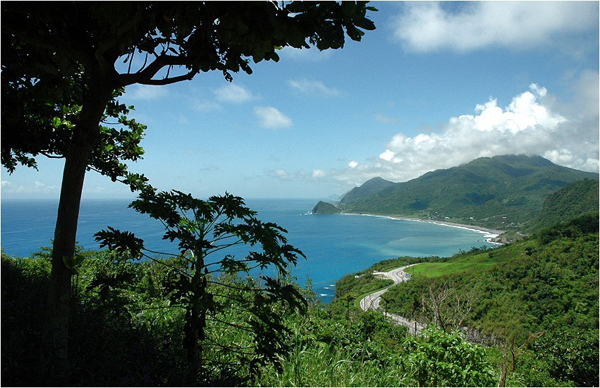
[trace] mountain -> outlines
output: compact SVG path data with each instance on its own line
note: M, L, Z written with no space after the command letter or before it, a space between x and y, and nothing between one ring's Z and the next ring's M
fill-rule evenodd
M429 219L445 220L499 229L522 228L537 216L547 196L573 182L587 178L598 181L598 174L580 171L556 165L550 161L539 156L506 155L493 157L484 157L456 167L429 172L416 179L400 183L393 183L382 180L370 180L360 187L352 190L340 201L340 209L344 212L354 212L404 216ZM382 182L387 182L384 187L379 189L375 187Z
M376 177L369 180L359 187L354 188L344 195L340 201L341 206L342 205L350 203L359 198L367 196L375 193L380 191L384 189L395 185L395 183L383 179L379 177Z

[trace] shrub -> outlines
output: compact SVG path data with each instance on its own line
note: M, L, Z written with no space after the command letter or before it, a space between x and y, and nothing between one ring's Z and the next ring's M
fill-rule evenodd
M495 386L498 380L493 368L486 357L486 351L484 347L468 343L459 332L447 333L435 326L431 326L416 337L411 337L406 340L406 347L408 354L408 362L411 373L419 386Z

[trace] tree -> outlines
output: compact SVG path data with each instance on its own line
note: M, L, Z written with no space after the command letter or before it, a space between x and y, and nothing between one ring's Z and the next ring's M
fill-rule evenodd
M428 295L422 295L421 300L421 305L426 315L432 316L433 323L445 331L456 329L461 329L463 323L473 308L473 302L475 295L473 290L466 292L455 289L455 284L445 281L439 285L434 283L429 285Z
M80 202L85 174L101 138L100 123L116 91L133 84L164 85L191 79L200 72L220 71L228 81L232 79L231 73L241 71L251 74L250 61L279 60L277 50L284 47L307 48L314 44L319 50L343 48L346 35L359 42L365 31L375 29L374 25L366 16L367 10L375 10L364 3L304 2L281 3L269 2L108 2L68 2L50 3L4 2L2 6L2 26L3 52L9 52L2 62L2 83L3 97L17 94L28 95L34 103L23 105L22 112L2 108L2 162L9 170L19 163L32 167L35 155L52 152L52 142L61 141L66 145L58 155L65 159L52 257L52 270L48 309L49 332L52 336L55 363L66 364L71 269L64 263L72 261ZM50 123L57 106L73 100L81 107L67 134L55 133ZM36 140L31 145L7 140L15 138L30 138ZM143 178L135 177L129 183L143 183ZM124 62L125 71L120 71L116 61Z
M177 191L156 193L152 190L144 190L130 206L137 211L161 221L167 230L162 238L178 242L179 253L170 255L176 259L170 261L174 273L172 298L174 306L184 306L186 313L183 344L191 370L195 374L206 370L203 358L205 345L214 345L240 352L255 372L259 364L276 360L276 356L286 350L283 335L286 331L278 314L277 306L283 303L287 309L306 310L307 302L297 289L286 281L288 265L295 265L299 256L304 257L301 251L288 244L284 234L288 231L273 223L264 223L256 218L256 213L245 206L242 198L230 195L214 196L205 201ZM96 234L97 240L110 249L130 253L132 259L146 257L153 261L155 253L144 248L144 242L128 232L124 232L110 228ZM249 348L235 349L207 336L209 325L219 325L222 329L243 330L253 334L253 349L257 356L248 359ZM256 269L264 270L274 267L277 277L261 275L261 282L246 284L241 282L227 283L215 278L215 274L229 274L236 277ZM231 323L218 316L228 309L244 310L247 314L246 322ZM242 259L230 253L232 247L243 245L251 249ZM230 298L220 298L225 291L219 289L233 289L237 294L234 308ZM165 266L165 261L156 261Z

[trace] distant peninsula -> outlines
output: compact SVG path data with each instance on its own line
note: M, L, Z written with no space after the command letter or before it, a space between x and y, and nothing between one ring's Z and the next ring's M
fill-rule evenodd
M313 214L336 214L341 213L341 210L333 204L322 201L319 201L312 211Z
M376 177L351 190L341 198L338 205L320 201L313 209L314 214L356 213L402 217L422 220L451 222L499 230L530 231L543 227L552 216L549 212L547 198L562 189L566 190L559 207L562 212L568 211L576 215L598 210L598 173L581 171L557 165L540 156L512 155L482 157L460 166L432 171L410 181L395 183ZM588 179L589 183L580 183L566 189L570 184Z

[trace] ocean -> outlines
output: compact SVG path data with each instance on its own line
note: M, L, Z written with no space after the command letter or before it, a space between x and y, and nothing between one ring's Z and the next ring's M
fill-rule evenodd
M314 290L326 304L334 298L335 282L345 275L363 270L373 264L386 259L402 256L424 257L429 256L450 256L460 250L493 245L486 242L482 232L430 223L359 215L314 215L309 212L318 200L312 199L249 199L245 201L249 208L257 211L259 219L276 223L288 230L288 242L299 249L306 255L306 259L300 258L292 273L302 285L310 278ZM1 247L6 254L22 257L30 256L41 248L50 246L56 220L57 200L3 200L1 214ZM144 239L148 248L159 251L177 252L176 245L162 239L164 229L160 223L127 207L131 200L89 200L82 200L77 238L79 245L91 249L99 249L98 244L94 241L93 234L109 226L133 232L139 237Z

